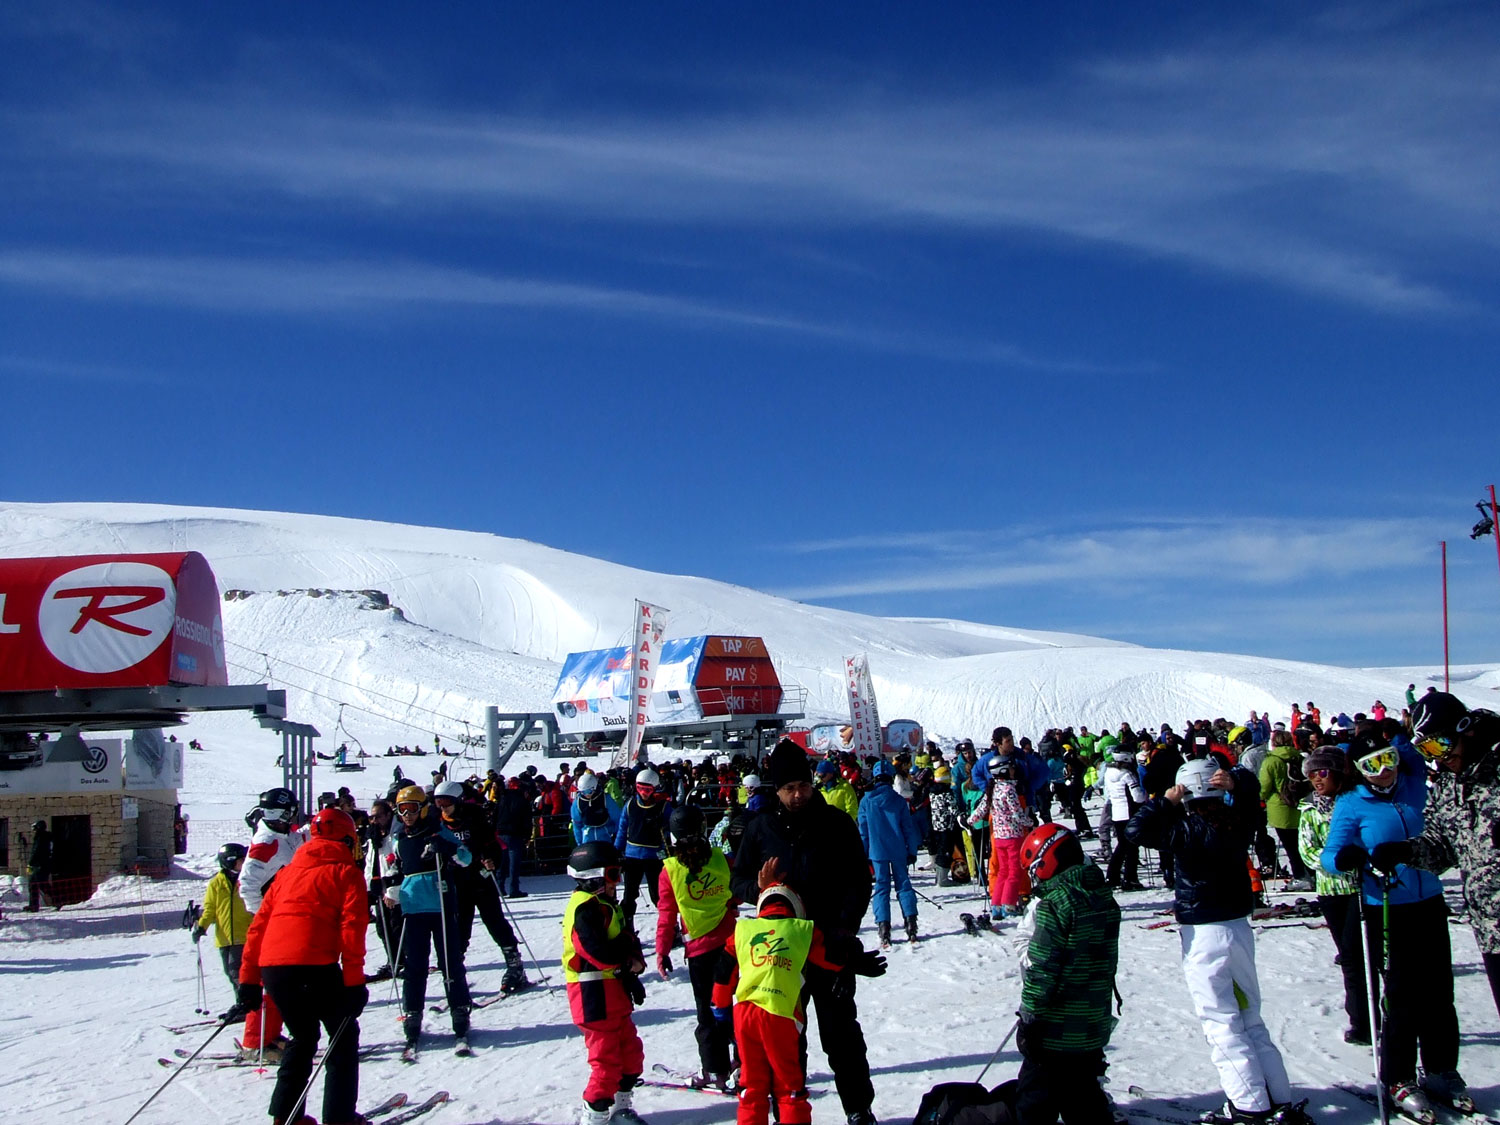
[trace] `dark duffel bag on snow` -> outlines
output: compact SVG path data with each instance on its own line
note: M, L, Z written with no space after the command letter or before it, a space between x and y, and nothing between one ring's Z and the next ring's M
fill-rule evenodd
M935 1086L924 1095L912 1125L1015 1125L1016 1119L1014 1108L1016 1084L1013 1079L991 1090L977 1083L946 1083Z

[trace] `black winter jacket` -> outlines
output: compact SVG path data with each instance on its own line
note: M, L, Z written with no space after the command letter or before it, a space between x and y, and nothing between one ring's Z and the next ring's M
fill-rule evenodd
M870 902L873 878L857 826L850 815L826 803L820 794L815 794L799 814L793 815L774 796L764 811L749 818L735 856L731 887L736 897L752 905L759 898L758 875L767 859L779 858L786 883L800 895L812 919L827 936L855 934Z
M1162 797L1150 799L1125 827L1126 838L1146 848L1169 848L1176 859L1174 916L1179 924L1190 925L1227 921L1247 916L1254 907L1246 858L1257 829L1265 820L1259 801L1259 785L1246 769L1232 769L1235 785L1230 803L1223 806L1223 815L1214 822Z

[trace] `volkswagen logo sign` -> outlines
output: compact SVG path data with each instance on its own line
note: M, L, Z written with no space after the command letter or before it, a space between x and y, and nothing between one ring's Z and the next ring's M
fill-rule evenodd
M83 768L88 774L97 774L106 769L109 763L109 757L107 752L104 748L97 746L88 746L82 762Z

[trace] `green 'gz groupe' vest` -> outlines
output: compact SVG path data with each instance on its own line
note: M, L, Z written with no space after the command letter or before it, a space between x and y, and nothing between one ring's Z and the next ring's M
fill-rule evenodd
M809 920L790 918L752 918L739 921L736 926L735 940L740 979L735 995L737 1001L754 1003L774 1015L791 1018L796 1014L802 986L802 973L812 946L814 923Z
M731 895L729 866L723 852L717 848L712 848L710 861L695 875L690 873L687 867L674 857L666 860L664 864L679 911L685 923L689 939L697 939L713 931L722 921Z

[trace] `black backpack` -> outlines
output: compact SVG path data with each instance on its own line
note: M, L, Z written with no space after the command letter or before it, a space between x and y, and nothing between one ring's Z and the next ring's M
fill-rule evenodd
M939 1084L927 1092L922 1099L912 1125L1015 1125L1017 1120L1014 1107L1017 1082L1011 1079L990 1091L978 1083L959 1082Z

